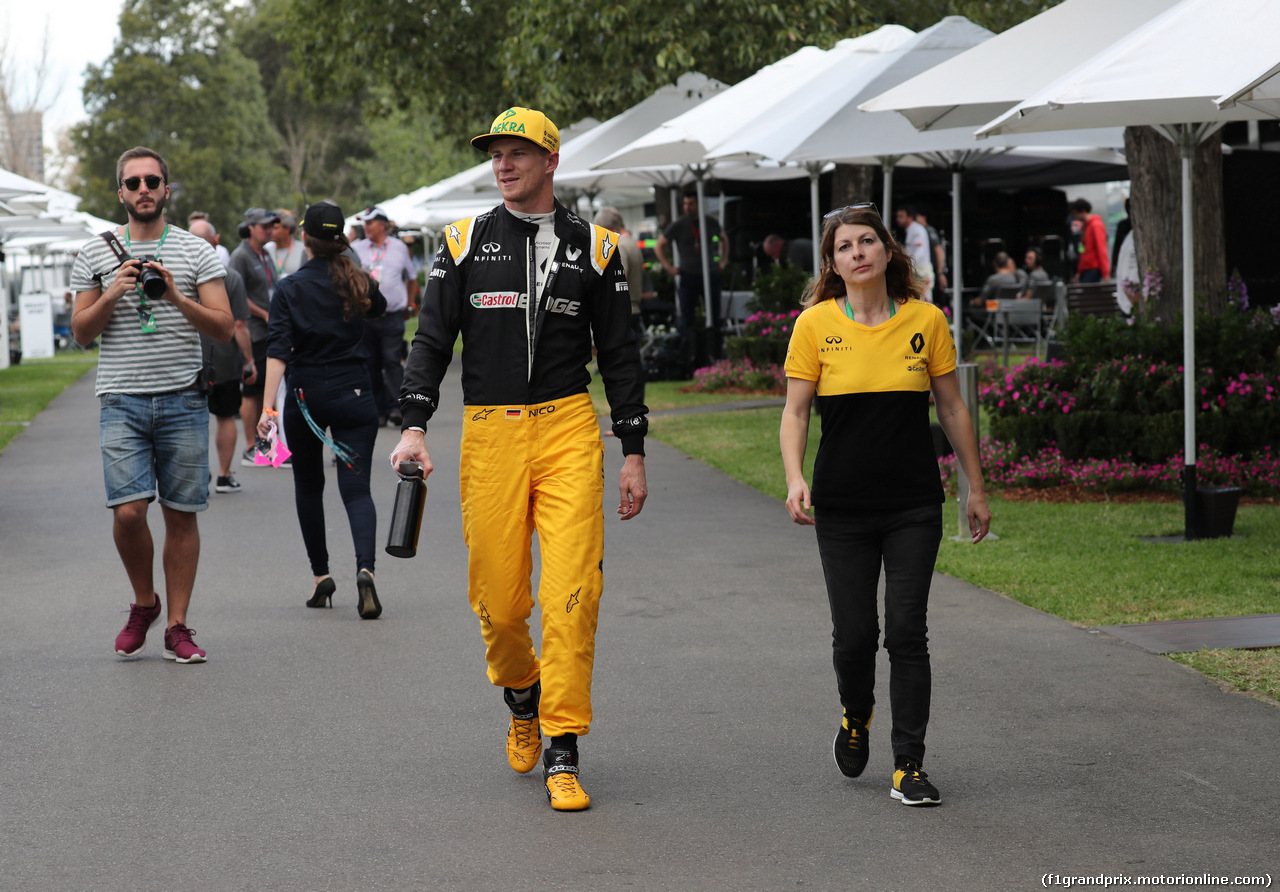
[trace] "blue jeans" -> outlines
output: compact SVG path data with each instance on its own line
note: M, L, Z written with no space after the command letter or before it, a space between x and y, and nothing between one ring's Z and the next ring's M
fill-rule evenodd
M158 497L162 505L179 511L198 512L207 509L208 487L208 397L194 389L160 394L131 394L107 393L100 396L100 440L108 508L145 498L149 503Z
M292 457L295 502L301 533L314 576L329 574L329 558L326 541L323 496L325 481L323 446L307 424L297 403L296 392L301 389L313 420L337 442L343 443L357 454L354 469L339 461L337 468L338 488L347 514L356 556L357 569L374 570L376 547L376 511L370 492L373 449L380 424L367 368L358 361L321 367L297 366L292 371L282 417Z
M931 579L942 534L942 506L936 505L852 514L818 511L816 532L828 593L833 624L833 657L841 703L850 714L867 720L874 706L875 660L879 645L878 582L882 564L885 577L885 646L890 658L891 743L894 754L922 763L930 708L931 678L927 630L927 608Z
M1081 284L1098 283L1102 281L1102 276L1101 269L1088 269L1079 271L1079 281Z

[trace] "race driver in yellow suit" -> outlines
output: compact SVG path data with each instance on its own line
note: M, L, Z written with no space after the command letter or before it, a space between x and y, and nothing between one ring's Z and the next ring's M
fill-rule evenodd
M545 732L544 781L552 808L567 811L586 809L591 803L579 780L577 737L588 732L592 716L590 694L603 558L603 443L587 388L593 340L612 415L612 429L624 452L617 512L624 521L639 514L647 497L643 444L647 428L642 372L616 233L584 222L554 199L552 183L559 156L559 130L542 112L516 107L500 114L489 131L471 142L490 155L503 203L489 212L449 225L429 276L418 329L407 360L401 398L402 438L389 458L421 461L428 475L433 467L425 443L426 425L438 406L439 385L461 331L464 408L460 479L464 536L469 552L469 599L480 621L490 682L502 688L511 716L507 737L508 763L519 773L535 768ZM537 530L542 565L538 595L542 610L542 653L539 661L531 637L531 535Z

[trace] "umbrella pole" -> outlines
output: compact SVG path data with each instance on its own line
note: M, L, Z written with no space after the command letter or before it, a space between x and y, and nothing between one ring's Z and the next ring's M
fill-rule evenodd
M698 213L701 218L698 222L698 227L703 278L702 282L704 295L705 325L708 330L713 329L713 318L710 275L710 265L708 241L705 223L705 194L704 183L705 169L695 169L697 198L698 202Z
M952 283L953 287L952 306L953 336L958 358L962 355L962 342L961 335L963 324L962 320L963 316L961 246L961 197L962 175L960 168L956 166L952 171L952 227L953 231L952 246Z
M892 202L892 189L893 175L897 159L902 156L881 156L879 159L882 166L883 179L881 212L883 219L891 219L893 211Z
M818 274L820 263L820 252L819 223L821 216L819 205L819 182L821 165L812 164L807 166L810 180L811 222L811 237L814 275Z
M1194 297L1193 207L1192 165L1196 144L1189 124L1180 128L1178 144L1181 162L1183 280L1184 409L1184 460L1183 485L1185 537L1188 541L1198 538L1195 513L1197 482L1197 450L1195 430L1195 390Z

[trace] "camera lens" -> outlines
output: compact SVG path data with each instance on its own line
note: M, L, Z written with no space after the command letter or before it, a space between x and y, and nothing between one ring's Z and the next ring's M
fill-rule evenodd
M152 267L142 266L140 272L138 281L146 297L157 300L163 297L167 289L163 275ZM137 258L141 263L156 262L156 258L150 255Z

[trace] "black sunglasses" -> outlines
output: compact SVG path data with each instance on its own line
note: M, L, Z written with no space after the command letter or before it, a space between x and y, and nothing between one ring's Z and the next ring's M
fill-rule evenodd
M845 211L850 210L861 210L868 209L875 213L879 216L877 205L872 202L863 202L848 205L835 209L827 213L823 217L824 221Z
M132 192L137 191L144 181L148 189L157 190L164 181L162 177L157 175L149 175L144 177L135 176L126 178L121 181L121 184L125 190Z

